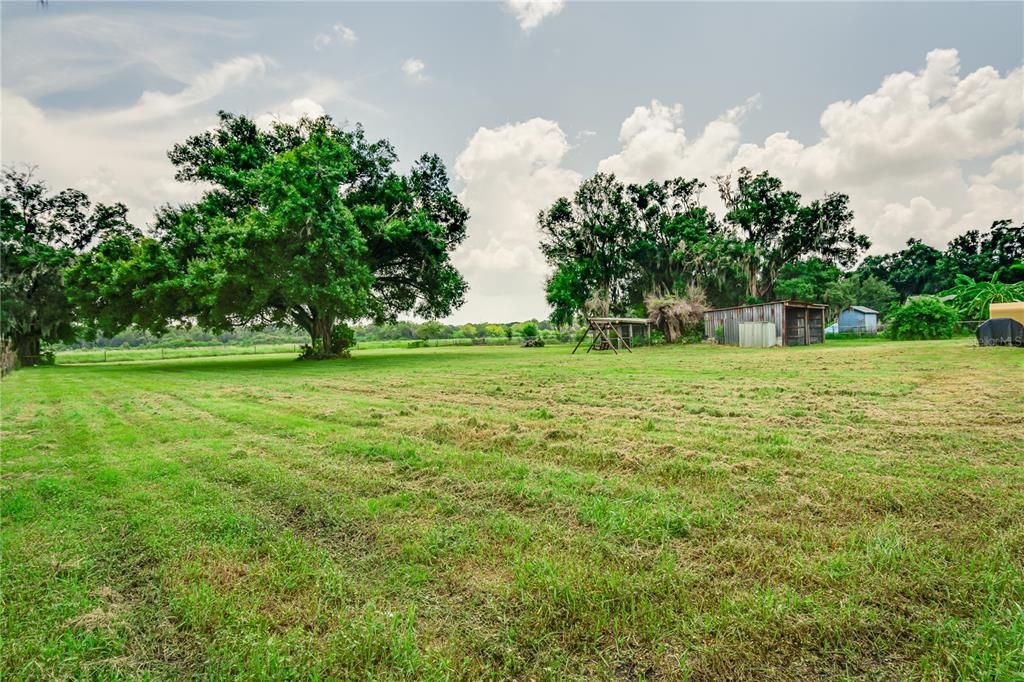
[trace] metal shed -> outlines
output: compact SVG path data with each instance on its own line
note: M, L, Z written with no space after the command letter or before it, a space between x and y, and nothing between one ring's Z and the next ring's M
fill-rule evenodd
M776 345L790 346L823 343L825 338L824 329L826 305L794 300L786 300L711 310L704 314L705 337L715 338L717 328L722 327L724 344L739 345L739 323L771 323L775 325Z
M872 309L868 307L855 305L842 310L839 315L838 324L838 331L865 334L876 334L878 330L878 311Z

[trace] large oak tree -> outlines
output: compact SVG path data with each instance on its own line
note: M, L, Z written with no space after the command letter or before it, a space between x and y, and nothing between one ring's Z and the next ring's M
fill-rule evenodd
M467 285L450 260L451 251L465 238L467 213L450 188L446 170L438 156L423 155L406 175L394 169L398 159L388 141L368 142L361 127L344 130L326 116L262 129L246 117L221 112L219 128L193 136L169 152L179 180L209 187L197 203L161 210L151 238L102 244L94 258L83 259L73 274L79 286L81 308L98 330L108 334L132 324L159 334L171 322L193 322L216 331L242 325L288 322L310 333L310 355L333 356L344 353L352 338L345 323L367 317L383 323L409 311L423 317L444 317L462 303Z

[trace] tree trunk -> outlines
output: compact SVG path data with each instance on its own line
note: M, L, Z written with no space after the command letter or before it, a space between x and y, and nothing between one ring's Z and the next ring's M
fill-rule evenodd
M748 288L748 295L753 299L759 299L758 274L756 265L751 261L747 264Z
M16 338L15 346L17 357L17 365L21 367L35 366L39 364L40 360L40 354L41 342L40 335L30 334Z
M313 323L312 337L314 342L314 346L319 345L320 351L325 355L334 355L338 351L333 347L334 343L333 335L334 321L328 318L326 319L315 319Z

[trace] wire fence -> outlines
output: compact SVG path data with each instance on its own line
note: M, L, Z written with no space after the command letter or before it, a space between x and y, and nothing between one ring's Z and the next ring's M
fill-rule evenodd
M298 355L302 349L302 344L259 344L250 346L227 345L168 348L100 348L67 350L45 355L49 364L65 365L136 361L152 361L204 357L266 355L287 353ZM575 333L565 332L535 337L497 337L377 340L379 341L358 341L352 350L406 349L460 346L492 346L557 345L576 342Z

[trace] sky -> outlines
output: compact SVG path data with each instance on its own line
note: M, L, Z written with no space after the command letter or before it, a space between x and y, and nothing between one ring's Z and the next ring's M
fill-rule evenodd
M856 227L873 240L872 253L899 249L911 236L941 248L954 235L1001 218L1024 219L1024 3L695 3L537 2L293 3L249 2L95 3L52 1L1 4L0 155L4 164L31 163L52 188L77 187L97 201L126 203L131 221L144 228L158 205L194 200L202 188L177 182L165 152L175 143L214 125L218 109L250 115L262 123L325 113L344 123L362 122L371 138L388 137L405 167L423 153L438 153L447 163L453 186L470 212L467 240L452 257L470 285L466 303L447 322L523 320L548 316L543 290L548 268L538 250L537 213L599 170L630 182L694 176L710 184L703 201L720 210L712 178L744 167L769 171L810 200L832 190L850 194Z

